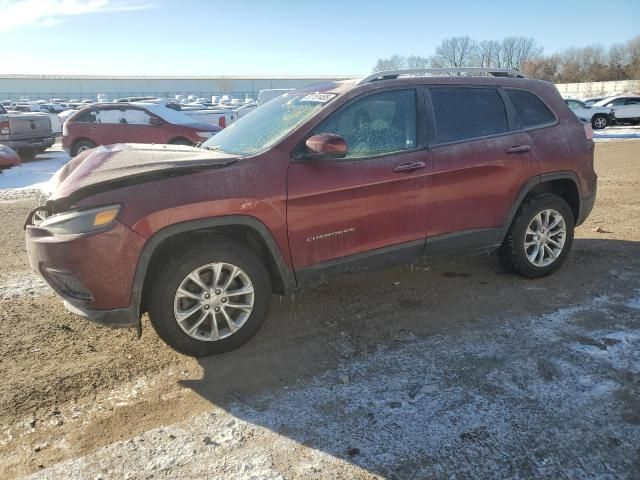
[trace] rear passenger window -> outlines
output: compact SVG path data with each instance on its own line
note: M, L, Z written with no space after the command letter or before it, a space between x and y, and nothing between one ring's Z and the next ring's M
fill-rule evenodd
M507 116L503 100L497 90L492 88L442 87L444 88L431 88L430 92L435 118L437 143L444 143L465 140L503 133L509 131Z
M555 117L545 104L533 93L522 90L506 89L507 93L516 110L518 116L524 128L529 128L548 124L555 122Z
M96 121L96 111L92 110L90 110L80 113L74 121L77 123L95 123Z

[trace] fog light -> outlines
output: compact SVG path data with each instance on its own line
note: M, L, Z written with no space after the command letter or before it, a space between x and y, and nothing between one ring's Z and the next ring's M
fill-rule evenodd
M87 301L91 301L93 298L91 293L79 280L72 276L72 275L55 270L47 269L48 276L62 294L80 300Z

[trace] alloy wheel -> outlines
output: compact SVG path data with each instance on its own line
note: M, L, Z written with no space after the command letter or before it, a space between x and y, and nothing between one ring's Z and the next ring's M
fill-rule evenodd
M250 278L243 270L236 266L228 263L211 263L200 267L194 270L182 280L174 296L174 312L175 320L183 331L192 338L202 341L217 341L228 337L238 331L250 317L254 304L254 288Z
M566 240L566 224L563 216L557 211L553 209L546 209L534 216L526 230L524 242L524 247L526 255L530 263L537 267L545 267L551 265L560 255L564 248Z

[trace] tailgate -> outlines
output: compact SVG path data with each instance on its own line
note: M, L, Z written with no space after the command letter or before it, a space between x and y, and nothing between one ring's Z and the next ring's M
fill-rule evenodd
M32 138L48 137L52 136L51 122L47 114L38 115L28 114L22 115L19 114L15 115L10 115L9 119L11 132L10 138L13 140Z

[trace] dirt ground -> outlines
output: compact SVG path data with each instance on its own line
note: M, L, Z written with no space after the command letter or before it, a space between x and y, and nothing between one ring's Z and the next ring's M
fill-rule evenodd
M0 203L0 478L31 476L35 478L275 478L640 478L640 140L598 142L595 159L599 182L597 205L587 222L577 230L573 251L565 266L551 277L532 282L504 272L494 256L467 258L430 265L405 266L369 274L348 276L286 298L275 297L269 317L259 334L242 349L217 357L198 361L173 352L158 339L145 318L143 336L138 342L133 331L103 329L73 316L28 269L21 226L34 201L21 198Z

